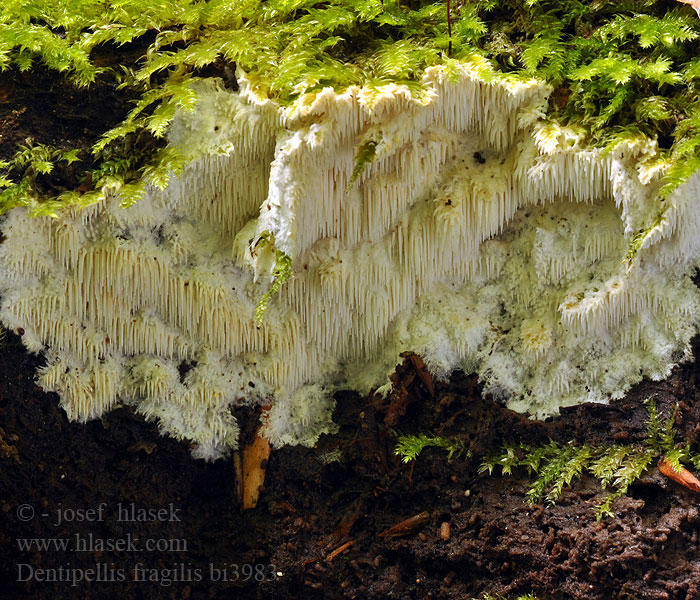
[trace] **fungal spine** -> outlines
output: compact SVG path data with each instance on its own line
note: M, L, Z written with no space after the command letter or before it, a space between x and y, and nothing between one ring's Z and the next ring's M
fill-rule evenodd
M487 392L496 394L515 409L543 417L566 405L618 397L643 376L659 378L689 355L700 299L689 278L700 254L700 177L698 173L666 200L669 204L632 262L623 261L633 235L659 211L659 173L644 169L656 147L621 146L607 154L583 146L575 132L547 122L542 114L550 89L542 82L484 82L467 63L449 78L441 67L428 68L423 79L430 92L417 101L403 86L391 84L371 96L355 86L340 94L328 88L285 109L255 95L241 73L239 93L223 90L213 80L198 84L198 110L177 116L169 138L191 161L184 174L163 191L151 190L135 207L120 209L116 198L57 219L28 217L26 209L13 209L1 227L6 240L0 247L0 318L9 328L22 328L27 349L47 355L38 380L45 389L56 391L71 418L86 421L123 402L161 423L164 432L198 443L197 455L212 458L236 445L237 427L230 408L240 403L272 403L266 430L273 443L312 443L319 433L331 431L332 389L343 384L364 392L383 386L403 350L417 351L436 376L447 376L454 368L479 371ZM255 307L273 283L276 252L289 258L293 276L273 295L261 321L255 321ZM357 150L371 143L373 152L358 165ZM264 236L274 244L255 244Z

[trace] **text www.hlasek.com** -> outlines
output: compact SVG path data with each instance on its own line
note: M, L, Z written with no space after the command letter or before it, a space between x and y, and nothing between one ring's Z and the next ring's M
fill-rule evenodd
M131 533L127 533L124 537L116 538L103 538L95 537L92 533L85 535L77 533L73 536L54 538L18 538L17 542L19 550L24 552L31 551L86 552L111 552L115 551L126 552L187 552L187 540L182 538L150 538L143 540L133 537Z

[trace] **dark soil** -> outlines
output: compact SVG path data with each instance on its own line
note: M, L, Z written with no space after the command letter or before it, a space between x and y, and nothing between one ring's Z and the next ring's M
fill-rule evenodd
M596 482L586 478L567 489L556 506L527 506L523 499L529 483L523 474L505 478L477 474L478 458L447 459L445 451L427 448L412 466L401 464L391 451L394 441L384 424L389 406L350 394L340 394L335 417L341 431L320 441L315 449L288 447L272 452L259 507L241 514L237 502L231 461L208 463L192 459L187 445L159 436L157 428L122 408L88 424L68 423L55 395L42 393L32 382L39 358L28 356L14 337L1 351L0 410L0 596L7 599L370 598L466 599L486 593L511 595L530 592L549 599L700 599L699 495L663 478L655 467L615 505L619 518L597 522L592 508L601 490ZM431 432L462 437L475 457L499 447L504 440L535 442L574 440L591 444L640 441L644 437L647 412L642 400L653 394L663 413L679 401L678 435L697 445L700 414L696 364L677 369L667 382L640 384L625 400L609 406L587 405L571 409L547 423L532 421L481 397L474 378L458 375L448 384L437 384L433 397L408 357L395 376L397 387L388 419L403 433ZM405 527L401 537L379 536L387 529L422 512L418 527ZM246 438L252 435L257 417L251 410L238 413ZM440 536L442 523L449 523L449 540ZM353 542L330 561L328 555L348 542ZM147 522L122 520L133 516L153 519Z

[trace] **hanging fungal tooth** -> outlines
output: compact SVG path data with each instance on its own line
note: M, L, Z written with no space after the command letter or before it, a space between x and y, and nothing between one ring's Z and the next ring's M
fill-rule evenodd
M540 82L486 83L465 63L452 78L434 66L423 75L429 93L418 101L401 85L391 84L375 89L322 90L310 101L285 109L257 96L243 72L237 94L200 81L198 110L177 115L168 138L191 160L184 172L163 191L149 190L141 202L126 210L112 196L85 210L70 209L60 220L29 217L27 209L13 209L1 224L5 241L0 247L0 319L11 329L21 328L28 349L48 355L38 383L57 394L71 419L91 419L121 403L129 403L174 436L197 443L196 455L211 459L236 445L238 430L230 408L240 402L273 403L265 430L274 443L308 443L333 428L331 382L363 391L383 389L403 350L417 351L437 378L456 368L479 372L486 391L519 410L543 417L568 404L617 398L643 375L662 378L679 356L689 357L689 342L698 325L700 298L689 277L700 256L700 174L670 195L665 216L650 228L635 262L622 264L632 238L658 210L655 194L660 173L643 167L656 151L654 145L626 154L583 148L577 133L539 121L550 89ZM256 305L270 288L281 255L290 258L294 275L271 298L261 323L255 319ZM371 141L375 152L351 186L358 148Z

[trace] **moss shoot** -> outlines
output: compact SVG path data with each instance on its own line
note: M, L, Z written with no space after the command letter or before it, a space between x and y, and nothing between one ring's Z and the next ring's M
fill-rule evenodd
M611 0L466 0L445 3L420 0L164 0L146 5L136 0L105 3L98 0L14 0L0 7L0 70L25 72L46 68L81 89L104 84L132 99L133 105L122 121L106 130L90 146L62 147L26 146L0 161L0 213L24 204L36 215L54 215L64 206L97 203L107 192L120 193L125 206L137 201L147 183L163 188L183 167L183 158L164 142L169 126L177 110L193 110L197 99L191 83L203 77L218 76L235 87L234 71L241 69L259 94L283 105L309 101L326 86L339 91L353 85L364 86L368 93L389 82L405 84L414 96L424 93L420 77L428 66L470 62L484 79L538 78L552 85L547 119L580 129L590 145L612 147L629 139L659 143L658 166L664 173L664 197L700 167L700 20L691 6L665 1L620 2ZM60 180L79 153L81 170L68 178L72 185L38 185L48 175ZM639 231L635 239L643 241L646 229Z

